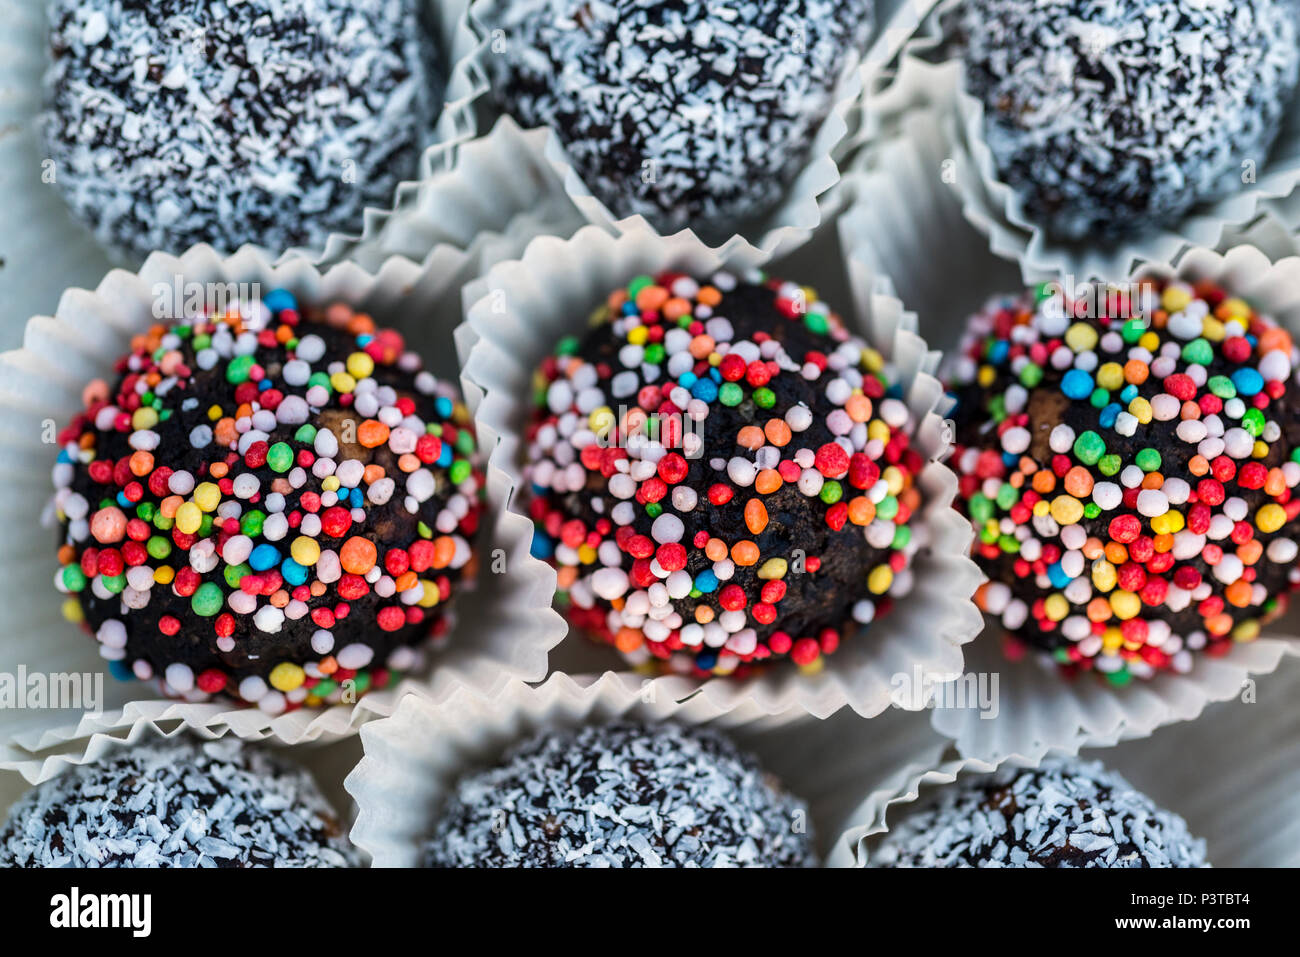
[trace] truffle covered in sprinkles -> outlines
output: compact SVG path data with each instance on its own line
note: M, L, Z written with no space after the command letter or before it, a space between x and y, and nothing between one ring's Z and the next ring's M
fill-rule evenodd
M203 241L226 253L251 242L276 252L295 246L321 247L330 232L358 232L367 207L389 208L398 183L417 176L419 154L432 129L442 94L435 48L417 12L418 0L46 0L51 60L45 76L45 109L39 121L46 152L69 208L106 248L142 257L155 249L177 253Z
M689 227L707 238L733 234L735 221L760 215L778 201L808 160L812 141L834 104L835 86L853 51L864 48L873 24L873 0L744 0L723 5L699 0L510 0L497 0L475 8L487 29L504 33L505 47L487 58L497 100L526 127L548 127L557 134L585 186L619 218L640 214L665 233Z
M185 740L120 747L100 762L72 768L31 790L15 804L0 832L0 867L151 868L360 867L360 856L347 841L344 826L321 795L309 774L279 757L231 739L201 743Z
M1206 868L1205 842L1190 835L1184 819L1160 808L1115 773L1094 762L1048 758L1038 769L1002 768L992 774L967 777L941 789L933 801L908 813L887 833L870 857L870 866L892 868L934 867L951 868Z
M302 311L291 292L277 290L218 312L198 311L138 335L116 366L117 381L92 381L84 391L84 409L58 437L62 447L53 471L55 513L60 523L58 590L68 595L64 613L90 630L115 676L161 679L165 693L193 700L229 694L275 714L300 707L346 702L420 664L420 645L446 631L451 597L473 572L472 545L481 513L482 476L468 412L453 387L425 371L400 334L342 303Z
M951 13L948 29L963 52L967 90L985 105L984 134L1001 179L1017 194L1029 219L1066 241L1115 239L1182 219L1196 203L1240 191L1248 170L1262 168L1294 96L1300 62L1296 0L966 0Z
M913 520L923 501L916 479L925 462L910 442L914 423L895 371L879 352L852 335L813 290L754 272L742 278L722 271L704 282L679 273L640 276L609 295L584 337L563 339L538 371L535 414L527 434L535 553L559 569L558 588L572 624L613 645L632 661L694 675L743 675L754 665L787 657L812 672L855 628L869 624L912 587L911 557L923 543L923 525Z
M1219 655L1259 634L1262 626L1284 610L1287 592L1300 585L1300 496L1300 381L1300 356L1288 331L1216 282L1149 279L1114 287L1083 287L1069 292L1056 282L1025 294L995 298L973 318L949 376L955 397L956 450L951 461L959 475L958 505L971 519L977 534L973 555L991 579L975 596L982 609L1016 637L1051 654L1066 671L1095 670L1116 684L1192 668L1195 653Z
M760 770L755 761L714 730L667 725L617 724L545 731L514 747L496 768L467 775L457 784L424 851L430 867L813 867L816 861L806 806Z

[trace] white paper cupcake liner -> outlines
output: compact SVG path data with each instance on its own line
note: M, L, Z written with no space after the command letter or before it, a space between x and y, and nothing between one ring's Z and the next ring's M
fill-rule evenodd
M36 120L43 107L42 81L49 55L44 0L0 0L0 171L0 303L0 348L17 346L28 316L53 312L65 287L92 288L111 267L138 269L140 260L120 252L102 249L85 227L75 220L64 203L58 185L49 183ZM487 87L465 56L476 44L466 22L467 0L423 0L434 39L449 74L444 103L418 167L417 181L401 185L390 209L366 209L354 235L333 234L319 249L261 250L269 258L288 256L307 258L318 264L331 264L346 258L357 245L381 232L398 208L420 192L420 184L456 163L457 147L478 135L472 102ZM451 242L442 235L434 242Z
M130 336L151 326L155 283L189 282L258 282L264 290L284 286L308 304L342 300L372 312L382 324L398 328L438 376L455 378L459 371L449 342L461 317L457 293L478 267L464 251L440 246L422 266L394 257L374 275L348 263L321 274L302 259L273 265L251 248L224 259L202 245L179 259L155 253L137 275L114 270L95 291L67 291L55 316L31 319L23 348L0 356L0 473L10 491L0 509L10 532L0 544L0 559L8 570L0 584L0 603L7 617L0 635L0 670L12 675L23 665L29 673L99 672L107 668L87 634L64 620L51 582L56 566L54 529L41 527L40 512L51 494L50 471L58 446L42 442L43 433L63 426L79 408L85 382L110 375L113 361L128 345ZM100 732L120 733L140 723L178 722L206 733L273 739L287 744L350 735L366 719L389 712L403 693L414 690L437 699L462 682L490 694L511 678L539 680L547 674L547 651L565 632L549 605L546 571L524 562L531 540L531 524L521 516L489 512L477 587L466 591L453 608L455 627L445 646L432 654L430 667L387 688L361 697L355 704L294 711L275 716L222 701L192 703L159 698L153 685L105 678L103 713L82 715L54 710L7 710L1 713L0 764L32 773L31 755ZM494 574L493 565L509 565L510 574Z
M940 128L924 110L907 115L895 137L872 144L845 179L855 200L839 221L842 242L850 258L917 311L926 340L944 349L956 349L968 317L993 295L1022 288L1022 276L1014 264L989 252L962 213L962 193L933 174L948 156ZM1285 653L1300 653L1294 614L1251 643L1237 644L1222 658L1198 656L1191 674L1165 674L1118 689L1086 677L1066 682L1033 655L1015 664L1002 655L997 629L990 629L967 649L967 673L998 678L997 715L987 718L978 707L935 708L934 727L954 740L962 755L992 762L1016 753L1035 762L1051 749L1073 752L1084 746L1146 735L1161 725L1194 718L1211 702L1231 697L1250 676L1274 670ZM1273 265L1264 253L1245 245L1222 255L1200 250L1189 251L1176 266L1178 275L1216 278L1294 332L1300 332L1300 259L1287 259ZM1158 269L1168 275L1172 267L1150 267L1139 274Z
M1200 202L1178 223L1105 245L1060 241L1046 234L1023 212L1023 205L1008 186L999 179L994 159L983 135L984 119L982 102L965 92L959 60L950 60L955 87L955 107L941 118L950 153L962 168L955 182L962 193L966 218L984 234L991 247L1021 263L1027 271L1071 275L1082 281L1091 277L1114 278L1124 276L1141 261L1169 262L1188 246L1217 247L1228 228L1240 227L1252 221L1263 202L1290 196L1300 182L1300 112L1293 103L1265 162L1259 165L1255 182L1219 199ZM943 64L941 21L961 0L941 0L900 53L901 66L895 82L909 84L920 74L908 68L909 60ZM905 89L894 95L908 95Z
M1088 749L1080 755L1085 760L1100 760L1160 806L1185 818L1191 835L1207 840L1207 860L1215 867L1300 867L1300 716L1294 705L1300 693L1300 662L1291 659L1268 682L1237 689L1231 699L1210 706L1198 721L1164 728L1148 737L1103 749ZM1015 754L995 763L951 756L927 766L923 757L871 793L849 816L850 823L834 846L829 863L842 866L865 866L884 834L939 789L960 778L986 773L1003 763L1013 766L1034 766L1037 762Z
M864 80L881 64L893 57L936 0L878 0L876 7L876 28L866 52L846 59L836 86L834 105L812 140L804 167L786 191L784 198L773 208L711 247L721 256L784 255L806 241L835 210L837 201L834 188L839 180L836 158L860 119L858 101ZM590 191L572 165L558 136L549 129L534 129L527 140L535 155L550 165L586 221L618 232L647 231L657 234L656 228L640 215L619 218ZM469 26L478 36L477 50L467 58L465 69L477 79L489 77L494 38L485 26L484 13L505 0L473 0L470 5ZM497 118L501 112L492 101L486 81L479 90L478 111L480 117Z
M928 542L914 561L915 589L872 625L868 635L847 639L815 677L779 663L747 679L715 678L702 682L682 677L659 677L655 682L670 699L696 694L724 710L753 707L760 713L825 716L846 705L866 716L876 715L894 703L892 689L899 675L911 675L915 668L953 675L961 670L961 646L980 626L969 599L982 578L966 556L972 533L967 522L954 521L955 476L937 460L946 453L948 437L935 409L944 398L933 373L936 356L915 333L914 317L897 301L856 283L857 322L845 307L845 321L896 365L917 429L915 443L929 463L918 477L927 501L918 528ZM754 262L724 259L688 234L662 238L643 232L614 237L597 227L585 227L567 242L547 237L531 242L521 261L501 264L466 288L467 320L456 336L465 365L463 381L484 445L492 450L488 465L490 486L508 497L511 510L523 507L514 497L522 482L523 430L529 413L533 371L563 335L582 332L594 305L633 276L672 268L703 276L720 268L745 268ZM616 651L593 643L574 631L560 655L575 672L620 667ZM796 276L815 285L840 262L834 248L808 246L800 254L820 258L820 272L782 273L780 263L771 267L772 274ZM554 589L555 571L539 559L530 560Z
M422 845L432 831L444 802L463 773L493 765L510 745L540 731L626 720L711 725L724 730L741 748L755 754L764 769L776 775L790 792L808 803L815 841L823 852L854 818L861 793L890 784L900 768L914 763L937 764L945 743L927 727L920 715L898 711L866 723L847 711L825 722L807 721L792 725L745 721L746 714L721 710L700 697L679 703L633 677L607 674L598 679L576 679L556 674L538 688L515 685L492 701L465 689L441 705L413 695L403 700L391 717L367 725L360 733L365 755L344 782L358 809L350 838L379 867L421 867Z

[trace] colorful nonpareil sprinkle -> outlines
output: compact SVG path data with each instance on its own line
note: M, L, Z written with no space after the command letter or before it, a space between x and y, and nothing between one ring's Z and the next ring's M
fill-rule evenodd
M680 273L638 277L609 295L584 337L563 340L536 375L536 411L528 433L535 553L558 567L560 598L574 624L616 647L632 661L699 675L743 674L754 664L786 657L813 671L859 625L867 625L911 588L910 558L923 542L913 517L922 503L915 479L924 463L909 438L914 422L894 372L880 353L852 335L812 290L755 273L741 279L723 272L703 282Z
M1283 608L1286 592L1300 584L1296 561L1300 532L1300 388L1296 380L1297 352L1289 333L1213 282L1147 281L1066 297L1059 284L992 302L971 320L966 341L951 373L956 407L959 502L977 529L975 556L992 580L976 596L984 611L1029 644L1048 650L1067 671L1095 669L1115 683L1193 667L1193 653L1224 654L1234 641L1249 641Z
M290 292L277 290L217 313L201 311L133 338L131 352L118 361L116 384L94 381L84 389L85 408L59 436L62 448L52 475L61 533L56 587L69 596L64 613L90 630L119 678L162 679L167 694L201 700L216 694L232 695L274 714L300 707L347 701L418 665L423 640L445 633L447 601L473 568L471 544L480 518L482 481L469 414L450 385L435 378L397 334L343 303L303 314Z

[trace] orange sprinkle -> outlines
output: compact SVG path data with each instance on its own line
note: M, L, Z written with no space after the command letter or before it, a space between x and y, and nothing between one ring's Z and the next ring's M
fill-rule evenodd
M1252 539L1237 548L1236 553L1237 557L1242 561L1244 565L1250 566L1256 564L1263 554L1263 546L1258 539Z
M1197 454L1188 461L1188 469L1191 474L1195 476L1202 476L1208 473L1210 469L1209 462L1204 456Z
M757 498L751 498L746 504L744 510L744 516L746 524L751 534L758 535L765 529L769 521L768 512L762 501Z
M385 471L383 467L377 464L372 463L365 466L363 473L363 481L368 485L372 484L385 476Z
M224 478L229 473L229 468L223 460L218 462L213 462L209 467L209 472L212 477L218 479Z
M357 430L357 442L365 448L377 448L388 440L390 429L386 424L374 419L367 419L361 423Z
M845 405L845 409L854 423L867 422L871 417L873 409L871 400L863 393L855 393L850 396Z
M343 569L351 574L364 575L373 567L377 558L377 549L374 543L360 536L352 536L345 542L340 550L340 558Z
M707 358L714 350L716 343L712 337L704 334L693 337L689 346L689 351L693 358L700 360Z
M1138 359L1130 359L1124 365L1123 370L1126 381L1131 384L1140 385L1146 381L1150 372L1148 364Z
M1173 547L1174 543L1174 535L1165 533L1153 537L1153 546L1156 552L1163 553L1170 551Z
M720 561L726 558L728 554L728 550L725 542L721 539L714 537L706 541L705 550L706 557L715 562Z
M1141 484L1141 488L1146 489L1161 489L1164 483L1164 479L1162 474L1158 472L1152 472L1146 474L1143 478Z
M696 295L696 299L699 303L710 306L715 306L721 302L722 298L721 292L713 286L702 286Z
M578 576L578 570L577 566L561 566L557 571L557 587L563 591L568 591L576 581Z
M1104 555L1104 548L1102 543L1098 537L1089 537L1085 542L1082 550L1085 557L1090 560L1095 560Z
M755 490L761 494L770 494L776 491L782 486L783 482L779 472L775 469L764 469L758 473L755 479Z
M153 470L154 462L154 457L150 452L143 450L137 450L130 456L129 463L130 472L137 477L142 477L147 475Z
M1225 612L1205 619L1204 624L1205 628L1210 634L1218 636L1227 634L1231 630L1233 622L1232 617Z
M777 447L784 447L791 441L792 431L786 422L780 418L772 418L765 423L763 431L770 443Z
M269 599L270 604L278 608L283 608L288 605L290 598L289 593L283 589L279 589L272 594Z
M696 609L695 616L697 623L706 624L712 621L715 616L714 610L709 605L699 605Z
M639 311L646 312L657 312L668 301L670 294L668 290L662 286L652 284L644 287L636 294L635 303Z
M398 468L405 473L410 473L416 471L421 465L419 457L412 453L403 453L398 460Z
M1087 616L1091 622L1103 622L1108 620L1111 616L1111 607L1107 599L1100 597L1096 597L1089 602L1086 609Z
M439 569L447 567L454 556L455 550L455 540L449 536L443 535L434 540L434 546L433 567Z
M1122 565L1128 558L1128 553L1125 546L1116 542L1111 542L1106 544L1105 549L1105 556L1108 561L1117 566Z
M760 448L765 444L764 431L757 426L753 425L746 425L739 430L736 440L737 444L744 448L751 450L756 450Z
M394 585L397 591L402 592L406 591L414 587L418 581L418 576L416 572L409 570L396 578Z
M235 419L230 417L223 417L216 424L214 428L214 435L216 442L223 446L230 447L234 445L238 438L238 434L235 423Z
M690 314L692 307L689 301L680 297L674 297L665 302L661 310L662 314L666 319L675 320L683 316Z
M328 656L319 662L317 666L321 673L327 675L335 673L339 667L336 659L332 656Z
M1287 488L1284 474L1281 468L1273 467L1267 472L1264 488L1265 493L1271 496L1280 496Z
M867 496L857 496L850 500L848 507L849 520L855 525L864 526L869 524L874 519L876 507Z
M1084 466L1076 465L1068 471L1064 478L1064 484L1066 491L1070 494L1080 498L1090 495L1093 489L1094 481L1090 471Z
M638 650L643 643L643 635L639 630L628 627L621 627L615 635L614 644L620 652L629 653Z
M731 549L731 558L737 565L746 567L755 564L760 556L760 550L754 542L747 540L743 540L735 544Z
M1224 595L1227 602L1234 607L1243 608L1250 604L1252 591L1251 585L1243 579L1239 579L1226 587Z
M1056 478L1054 473L1046 469L1044 469L1035 473L1032 480L1032 486L1034 491L1042 495L1053 491L1056 485Z

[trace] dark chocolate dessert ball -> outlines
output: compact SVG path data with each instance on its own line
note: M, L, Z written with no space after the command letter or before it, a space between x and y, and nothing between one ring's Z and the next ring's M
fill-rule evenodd
M346 702L418 664L421 644L446 630L448 601L473 569L471 547L481 510L482 475L474 468L475 442L468 414L452 387L425 370L399 334L342 304L301 313L293 294L277 290L217 312L196 311L140 335L118 365L116 383L92 382L84 393L85 408L59 437L62 448L54 472L54 504L61 526L57 588L73 597L64 606L70 618L82 620L119 677L162 678L165 693L195 699L226 692L273 714L305 705Z
M872 29L873 0L745 0L722 7L699 0L615 0L603 3L568 0L496 0L480 13L483 25L504 35L504 49L488 59L497 100L525 127L548 127L558 135L585 186L619 218L640 214L665 233L689 226L709 237L736 233L737 220L759 215L778 200L809 159L811 142L834 104L834 88L852 53L863 49Z
M1205 868L1205 841L1190 836L1184 819L1160 808L1115 773L1092 761L1048 759L1037 770L1005 767L991 774L965 777L939 791L934 801L903 816L881 841L868 862L874 867L1150 868Z
M268 752L230 739L201 743L185 740L119 748L99 763L74 767L30 791L12 808L0 834L0 867L149 868L360 867L360 856L346 839L345 830L307 772Z
M1149 280L1114 287L1041 287L1036 293L995 299L973 318L952 375L957 447L951 462L959 474L958 503L976 527L974 557L991 579L975 596L985 612L1018 638L1049 653L1069 672L1094 669L1118 684L1167 670L1187 672L1196 652L1220 656L1236 641L1251 641L1284 608L1286 592L1300 584L1296 560L1300 526L1300 390L1295 371L1300 360L1288 331L1216 283Z
M430 134L442 96L433 45L417 14L417 0L47 0L52 61L45 77L46 109L40 121L45 146L68 206L104 246L141 257L156 249L177 253L204 241L225 252L251 242L277 252L295 246L321 247L330 232L360 232L365 207L389 208L398 182L416 177L421 146Z
M1248 172L1262 168L1294 94L1300 61L1295 0L966 0L951 13L950 28L963 49L967 90L985 105L984 134L1002 180L1016 193L1029 219L1064 240L1109 240L1179 220L1197 203L1241 190Z
M551 560L559 570L560 597L574 625L615 646L635 663L659 662L682 673L743 675L751 664L787 657L812 670L856 628L867 625L911 588L910 558L921 545L923 524L913 521L922 499L915 480L924 463L909 441L916 422L903 398L896 372L875 349L853 336L812 290L754 273L742 279L724 272L702 281L678 273L639 277L609 295L585 336L563 340L540 368L528 458L535 555Z
M624 723L542 733L513 748L498 767L462 778L441 816L425 852L430 867L807 867L816 865L806 806L790 795L726 738L712 730Z

